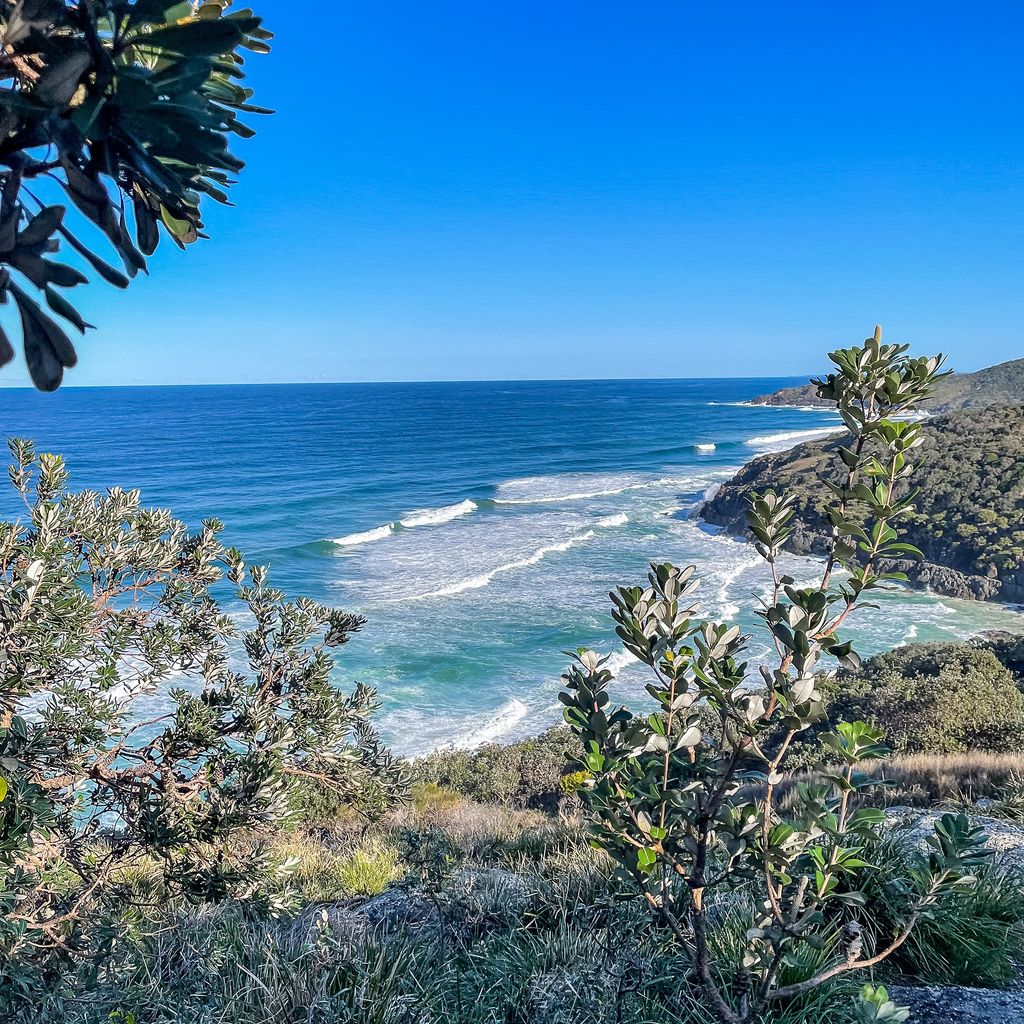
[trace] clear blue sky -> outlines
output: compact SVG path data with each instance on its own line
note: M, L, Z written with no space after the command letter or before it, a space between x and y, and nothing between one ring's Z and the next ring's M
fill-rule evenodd
M1024 355L1024 120L1024 6L1019 3L626 3L571 0L514 3L279 3L251 0L277 34L273 55L249 60L258 101L278 109L238 151L248 162L230 209L209 211L210 240L181 255L168 244L152 262L152 276L123 294L99 284L77 294L97 330L86 338L72 383L762 375L817 371L826 347L860 341L880 321L890 340L910 340L919 351L944 349L962 370Z

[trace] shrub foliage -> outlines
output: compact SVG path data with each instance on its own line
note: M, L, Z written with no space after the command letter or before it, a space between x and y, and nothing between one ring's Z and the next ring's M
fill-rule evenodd
M539 736L505 745L486 744L472 750L456 749L440 749L416 761L416 775L426 783L436 785L482 803L506 803L514 806L552 810L558 807L560 799L574 790L575 780L568 778L579 751L578 739L564 726L552 728Z
M0 0L0 303L12 298L20 316L25 360L37 388L53 391L78 357L65 329L50 313L82 333L89 325L61 291L88 281L81 271L52 257L65 244L108 283L124 289L158 246L161 230L182 248L202 237L201 196L226 204L232 178L244 165L228 148L230 136L249 137L254 133L239 118L239 114L267 112L251 104L252 90L243 87L243 51L267 52L270 35L250 10L229 11L231 0ZM69 230L64 202L48 202L58 195L70 202L81 217L99 230L124 265L122 272ZM0 328L0 366L14 359L14 345Z
M751 496L748 524L771 576L762 615L778 656L773 667L763 667L755 686L743 656L747 638L736 625L699 621L695 569L653 564L645 587L620 587L612 596L617 632L625 647L652 670L652 712L640 714L611 704L612 674L594 652L579 651L564 678L565 719L585 743L584 765L595 777L581 792L594 839L632 880L658 925L667 927L690 957L708 1008L723 1024L747 1024L768 1008L805 994L839 975L880 962L901 946L942 894L971 880L971 869L983 859L981 834L961 815L941 818L927 852L911 857L901 883L908 895L905 916L875 944L859 916L864 900L860 883L869 866L862 854L883 816L861 798L872 783L859 766L885 753L881 731L865 721L841 722L822 737L840 766L817 785L802 784L789 812L778 806L776 790L787 779L786 754L794 739L824 715L818 672L824 658L854 669L860 661L840 631L865 594L903 575L879 570L878 561L920 554L898 538L897 526L912 512L915 492L902 486L914 470L921 425L898 419L928 396L940 373L942 358L911 358L905 345L883 345L878 329L863 345L830 353L836 371L815 382L818 395L834 404L851 435L837 452L844 468L829 505L830 541L820 584L804 588L780 573L775 560L790 534L793 502L772 490ZM709 919L721 894L741 885L750 916L738 965L723 960L709 944Z
M1018 680L992 650L974 643L915 645L870 657L855 673L842 673L835 681L823 680L822 685L830 692L829 717L835 720L859 718L885 729L887 742L899 754L948 754L976 751L1013 754L1024 748L1024 697ZM820 726L807 734L822 731Z
M372 690L359 684L348 694L332 685L333 650L346 642L364 620L306 599L291 601L268 585L266 567L245 564L240 553L219 543L220 523L210 519L194 534L165 510L143 508L137 491L72 492L60 457L36 453L28 442L12 442L11 479L26 508L22 520L0 524L0 1001L27 997L50 984L69 961L100 960L114 952L131 910L176 895L188 901L263 900L265 883L280 888L266 842L275 825L287 817L291 789L311 779L371 813L403 793L407 779L368 723L378 703ZM237 605L230 615L214 594L232 589ZM160 880L157 890L138 891L136 874Z

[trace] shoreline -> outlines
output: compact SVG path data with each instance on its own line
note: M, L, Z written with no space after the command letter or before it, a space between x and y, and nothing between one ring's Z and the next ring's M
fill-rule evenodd
M828 443L835 444L823 431L787 448L773 448L750 459L700 507L699 518L734 538L748 540L744 514L748 494L769 487L793 494L798 503L791 525L794 529L785 550L798 555L824 557L828 538L827 526L814 504L815 482L831 469L827 461ZM910 577L901 585L909 591L991 605L1010 610L1024 606L1024 588L1012 567L1005 567L1002 577L983 561L984 540L949 551L948 542L937 544L939 538L954 527L942 518L940 530L921 529L916 537L912 526L905 539L926 553L920 558L895 558L879 563L883 571L902 572ZM963 423L948 417L966 417L964 412L940 415L927 412L903 419L934 422L931 444L941 453L964 437L974 440L984 450L988 424ZM934 515L944 515L948 508L942 498L950 470L938 459L941 470L934 486ZM947 553L963 567L939 559ZM920 515L918 520L931 523L930 512Z

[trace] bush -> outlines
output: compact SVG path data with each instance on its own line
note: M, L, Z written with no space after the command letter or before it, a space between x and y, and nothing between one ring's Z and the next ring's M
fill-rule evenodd
M840 484L824 488L830 537L821 579L802 587L779 571L776 559L792 535L795 505L789 497L771 490L751 496L747 518L757 551L766 563L769 589L760 614L777 657L760 669L760 690L751 686L746 637L739 625L700 620L695 568L653 563L644 585L618 587L611 596L616 632L627 650L650 668L650 706L641 713L612 704L607 659L581 649L563 677L564 716L585 747L580 766L594 775L581 794L593 839L633 882L637 899L687 954L707 1011L723 1024L752 1024L767 1008L788 1006L843 974L874 966L900 948L916 925L953 890L972 885L972 871L986 859L983 834L962 815L942 815L925 851L914 852L898 880L906 899L899 922L867 944L862 888L871 868L861 854L885 816L867 801L874 784L862 767L886 753L881 730L865 720L841 721L819 737L838 766L815 784L797 785L791 811L783 809L776 790L793 772L784 765L791 741L823 718L826 705L820 666L829 659L850 670L861 664L850 643L841 639L844 623L868 591L907 577L884 570L884 562L921 554L900 539L897 528L913 511L913 491L905 490L922 444L920 424L897 419L929 395L942 359L910 359L904 346L883 345L878 329L862 346L829 353L837 370L816 383L819 398L833 402L850 435L837 450ZM713 914L727 894L746 911L739 957L723 958L710 941Z
M1024 946L1024 876L1018 868L992 864L978 868L975 884L968 889L951 889L928 910L904 943L885 965L884 972L907 982L925 985L966 985L974 987L1002 987L1013 981ZM893 931L907 910L907 893L894 881L904 875L913 853L906 838L896 832L868 846L863 855L874 866L863 889L866 898L865 916L874 934L881 937Z
M507 745L488 744L471 751L455 749L440 749L416 761L415 770L422 780L460 794L480 803L502 803L518 807L555 810L566 793L562 778L574 770L573 759L578 756L579 742L568 728L559 725L536 737Z
M289 796L297 785L314 780L348 806L378 813L403 795L407 773L380 743L369 721L378 704L374 691L358 685L348 694L332 684L333 652L362 626L362 619L303 598L291 602L268 584L266 567L245 565L240 552L222 547L215 519L193 534L167 511L143 508L137 491L70 492L66 467L58 456L36 454L29 443L14 441L10 478L25 509L24 520L0 524L0 907L0 1003L40 1003L58 979L90 981L138 923L124 909L176 900L194 903L245 899L254 910L285 906L280 864L270 846L289 813ZM244 607L249 628L239 630L213 594L227 591Z
M885 730L887 744L899 754L948 754L976 751L1011 754L1024 748L1024 699L1017 678L990 649L973 644L954 643L909 646L869 658L857 672L840 674L834 681L821 681L829 700L829 720L863 719ZM820 725L806 735L798 752L805 758L822 729Z

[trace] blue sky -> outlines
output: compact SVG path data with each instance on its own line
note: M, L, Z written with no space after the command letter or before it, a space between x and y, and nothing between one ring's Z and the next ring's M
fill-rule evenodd
M248 162L229 210L209 210L210 240L183 254L165 245L152 262L152 275L122 294L97 283L77 296L97 330L84 339L73 384L406 379L787 375L820 370L826 348L859 341L880 321L889 339L909 340L919 351L943 349L964 370L1024 354L1021 238L1024 226L1023 7L1017 3L622 3L600 2L277 4L252 0L277 35L274 53L249 61L258 101L278 109L238 151ZM5 384L25 380L8 367Z

